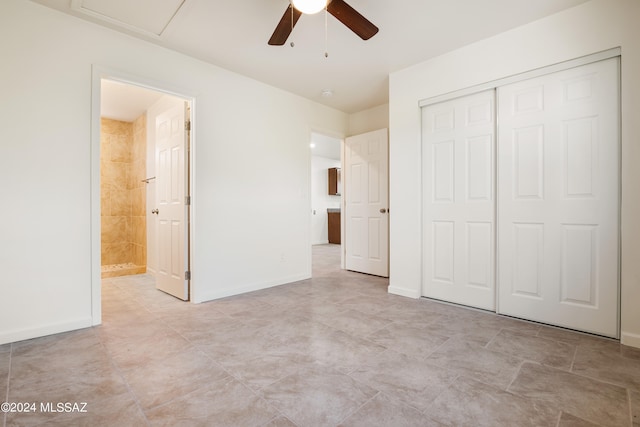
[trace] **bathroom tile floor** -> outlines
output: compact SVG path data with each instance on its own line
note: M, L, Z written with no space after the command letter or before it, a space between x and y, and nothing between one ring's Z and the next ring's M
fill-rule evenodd
M156 290L149 274L103 280L103 324L97 327L0 346L0 401L36 405L34 413L0 413L0 426L368 426L640 426L640 351L609 340L428 300L416 300L387 294L388 280L339 270L339 246L325 245L314 247L313 279L197 305L183 303ZM54 412L58 403L86 403L85 412Z

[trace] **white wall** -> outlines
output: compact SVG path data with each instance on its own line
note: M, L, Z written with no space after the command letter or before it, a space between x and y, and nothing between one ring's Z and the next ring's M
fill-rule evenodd
M3 201L0 224L0 344L91 325L100 315L92 310L92 279L99 275L91 261L100 255L92 252L92 215L98 215L92 207L92 134L92 65L113 69L195 98L194 233L192 245L193 299L198 302L309 277L311 272L310 201L310 158L308 142L312 127L346 135L348 123L347 115L245 77L159 47L77 19L25 0L3 0L0 4L0 121L0 196Z
M417 103L421 100L615 47L622 47L622 220L621 326L623 343L640 347L640 262L640 167L640 123L638 116L640 109L640 42L640 2L636 0L594 0L574 8L476 43L390 75L390 188L392 209L391 224L390 292L415 297L420 296L421 266L420 135L420 110Z
M341 208L341 196L335 195L328 195L328 168L341 167L341 161L333 159L317 156L312 156L311 175L312 207L312 223L311 240L312 244L324 244L328 243L328 221L327 208Z
M348 135L352 136L361 134L380 129L389 127L389 104L384 104L379 106L349 115Z

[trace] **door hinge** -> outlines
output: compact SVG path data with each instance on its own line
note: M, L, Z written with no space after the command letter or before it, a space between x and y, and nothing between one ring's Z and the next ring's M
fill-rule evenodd
M185 271L185 280L191 280L191 272L189 271Z
M191 205L191 196L185 196L185 205Z
M185 121L185 131L191 131L191 124L190 120L186 120L188 121Z

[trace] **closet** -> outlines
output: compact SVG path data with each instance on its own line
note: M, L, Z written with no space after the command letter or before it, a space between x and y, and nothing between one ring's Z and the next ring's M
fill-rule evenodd
M620 202L619 93L619 57L574 64L503 81L488 89L422 105L422 191L423 275L422 292L424 296L498 312L507 315L618 338L619 296L619 206Z

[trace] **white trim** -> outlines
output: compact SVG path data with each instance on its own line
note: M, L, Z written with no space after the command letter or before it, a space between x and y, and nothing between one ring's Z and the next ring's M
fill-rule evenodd
M240 287L233 287L216 290L212 292L207 292L199 296L198 300L191 299L195 303L200 303L223 298L266 289L282 285L294 283L300 281L312 278L310 274L301 274L299 275L294 275L277 279L277 280L262 282L256 282Z
M91 272L91 321L89 326L101 324L102 319L101 290L101 223L100 212L101 208L100 177L100 123L101 101L101 79L107 79L147 89L181 98L189 102L191 110L191 121L190 172L189 176L191 197L189 234L188 238L190 255L189 264L189 270L194 272L194 246L193 237L196 226L195 217L197 199L195 195L196 189L195 175L196 129L196 96L188 91L169 84L134 75L111 68L93 64L92 71L91 114L90 171L90 220L91 228L90 232ZM190 301L196 300L196 282L192 279L190 283Z
M91 327L92 325L92 317L85 317L70 321L60 322L61 323L50 324L4 332L0 334L0 345L30 339L81 329Z
M622 332L621 337L621 344L628 346L639 348L640 348L640 334L629 333L627 332Z
M346 155L346 143L345 145L346 136L344 136L340 139L341 185L341 192L340 209L341 213L340 218L340 233L341 231L340 240L341 244L340 251L340 267L342 270L346 270L346 229L347 225L346 220L346 198L345 194L347 194L345 161Z
M419 299L421 296L421 291L414 289L403 288L394 286L389 286L388 289L388 293L405 297L407 297L415 299Z
M488 90L497 89L498 87L556 72L620 56L622 49L618 47L566 61L517 74L481 84L432 97L420 100L418 106L423 107Z
M91 279L91 311L92 325L98 325L102 323L101 296L101 205L100 176L100 122L101 100L101 80L103 72L100 71L98 67L92 66L91 118L90 166L90 224L91 228L90 233Z

